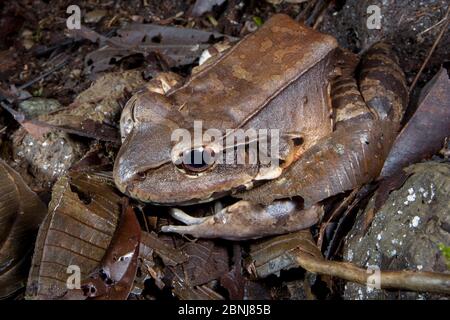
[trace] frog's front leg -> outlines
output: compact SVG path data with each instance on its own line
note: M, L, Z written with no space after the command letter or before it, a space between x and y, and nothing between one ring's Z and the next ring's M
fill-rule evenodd
M309 227L315 224L321 219L323 212L323 208L319 205L315 205L307 209L303 209L301 202L294 200L278 200L267 206L248 202L250 201L241 200L230 206L223 209L211 216L199 218L188 215L181 210L174 208L170 210L171 216L176 219L186 224L186 226L179 226L171 225L162 227L162 232L173 232L181 234L188 234L195 237L210 238L221 238L231 240L240 240L253 239L271 235L281 234L301 230Z

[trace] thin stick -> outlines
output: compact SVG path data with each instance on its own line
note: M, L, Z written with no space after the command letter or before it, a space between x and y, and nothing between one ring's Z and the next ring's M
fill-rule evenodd
M305 23L306 18L306 14L314 7L317 0L312 0L314 1L308 1L308 2L305 8L296 16L295 20L302 23Z
M322 8L321 9L312 27L312 28L316 30L322 22L323 21L323 17L326 11L327 10L330 3L329 1L326 1Z
M326 228L327 228L331 221L334 221L349 205L355 198L361 188L359 187L352 191L350 195L345 198L333 211L329 218L321 225L317 242L319 249L321 249L323 244L324 236Z
M404 270L402 271L380 271L379 284L381 289L397 289L427 292L432 292L450 294L450 274L430 272L412 271ZM366 269L358 267L351 263L326 260L322 258L315 257L309 253L302 251L300 247L294 253L296 260L300 267L312 273L334 276L353 282L355 282L363 285L367 285L370 274Z
M449 21L448 17L449 15L450 10L450 6L449 6L444 18L445 19L445 23L443 25L441 30L429 52L421 67L415 77L409 89L410 94L416 85L419 78L430 59L437 46L441 40L447 28Z
M19 90L22 90L30 86L44 78L45 78L61 68L67 64L68 62L69 61L65 60L51 69L46 72L43 73L37 77L18 87Z

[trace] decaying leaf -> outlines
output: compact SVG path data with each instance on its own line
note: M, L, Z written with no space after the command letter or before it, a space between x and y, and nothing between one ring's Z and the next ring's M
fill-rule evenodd
M39 226L45 216L47 211L46 207L35 193L27 186L18 173L11 168L2 160L0 160L0 299L8 296L25 286L30 260L30 256Z
M159 237L154 233L142 232L141 237L141 248L147 252L147 256L152 255L159 257L165 266L166 277L171 284L173 292L178 298L182 299L190 297L200 299L223 298L212 289L206 285L213 280L217 280L223 275L229 271L228 253L226 247L207 240L199 240L195 242L190 242L182 246L175 246L170 237ZM163 285L156 270L151 267L148 271L150 277L154 278L156 284L161 290ZM142 253L140 253L141 260L146 260Z
M132 292L137 295L141 295L146 287L145 280L153 279L155 287L150 289L155 289L160 291L154 291L154 294L164 294L169 292L166 284L168 283L166 273L173 275L172 268L188 261L189 257L181 248L176 248L174 242L171 237L165 236L159 237L153 232L149 232L141 231L139 255L138 276L137 274ZM191 290L201 295L204 291L195 289L186 284L179 286L173 285L183 292L187 292ZM182 268L178 268L178 271L182 272ZM184 277L181 272L179 276Z
M99 40L106 45L86 56L85 61L86 67L89 72L94 72L103 71L111 67L117 62L126 57L137 53L146 56L152 52L157 52L166 58L169 67L171 67L193 63L207 47L215 41L221 40L225 38L231 41L236 39L219 33L194 29L173 27L150 24L139 24L131 24L117 31L117 36L110 38L106 38L102 36L92 37L92 30L78 34L92 40Z
M294 252L299 249L318 257L322 256L320 251L313 241L309 230L303 230L301 231L279 236L257 242L250 247L250 256L247 261L246 268L248 272L258 278L264 278L272 274L279 274L281 270L287 270L298 266Z
M429 157L438 152L442 147L445 138L450 136L450 81L446 69L442 68L424 88L419 99L418 107L416 111L397 137L383 167L381 174L382 177L389 177L408 165Z
M173 291L176 296L181 300L224 300L224 297L212 289L205 285L194 287L187 286L185 282L179 281L174 281L174 287Z
M113 160L109 157L107 153L103 148L103 147L100 143L96 143L91 145L89 149L80 160L70 167L71 172L88 172L86 171L93 172L110 171L112 168L112 164Z
M220 280L220 284L225 288L226 288L229 294L229 298L232 300L243 300L245 293L245 285L248 280L243 276L242 271L242 252L240 244L233 244L233 266L231 270L227 273L221 276Z
M40 227L27 286L27 299L54 299L85 298L82 294L71 296L68 289L67 285L69 277L74 274L74 270L79 270L82 280L87 278L99 265L104 257L111 242L119 221L121 199L112 187L88 175L72 174L74 175L61 177L54 186L48 214Z
M136 70L130 70L125 72L109 73L99 78L87 89L78 95L72 104L65 108L53 113L41 116L36 119L31 120L43 127L54 130L57 129L78 135L105 141L115 142L119 142L120 140L118 127L114 125L124 105L130 94L142 87L145 83L140 71Z
M140 234L141 234L140 227L133 209L126 201L121 208L123 212L118 226L113 239L101 263L88 279L83 282L82 289L84 294L91 298L99 300L125 300L128 296L132 288L136 274L138 261Z
M156 284L159 289L163 289L164 285L161 279L161 274L156 271L155 268L156 265L153 254L154 254L154 250L151 246L152 240L147 232L141 230L139 251L137 272L133 288L130 292L136 295L141 295L145 287L145 282L147 279L154 278Z
M183 250L189 255L189 259L183 266L187 279L192 286L201 285L218 278L229 270L228 253L226 247L207 240L199 240L195 242L187 243Z
M152 249L163 261L166 266L175 266L179 264L184 263L188 261L189 257L186 253L180 250L170 246L163 241L159 239L157 235L153 233L142 232L141 240L142 244L149 248L146 250Z

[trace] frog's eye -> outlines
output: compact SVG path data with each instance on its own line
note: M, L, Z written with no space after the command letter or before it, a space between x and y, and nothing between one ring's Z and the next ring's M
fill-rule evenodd
M213 149L206 147L202 147L200 148L188 150L182 153L180 157L181 163L177 166L180 167L188 173L197 174L205 171L213 166L215 161L215 153Z

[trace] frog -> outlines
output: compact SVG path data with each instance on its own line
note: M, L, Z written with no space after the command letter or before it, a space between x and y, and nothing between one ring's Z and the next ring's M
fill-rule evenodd
M116 186L124 194L139 201L168 207L169 214L184 225L169 224L162 227L160 231L201 238L221 238L235 241L253 239L306 229L320 222L324 213L324 200L359 187L376 179L398 131L408 99L405 77L389 44L382 42L374 44L363 55L356 55L339 46L335 38L308 27L283 14L275 14L258 29L222 51L217 53L195 68L186 80L173 73L161 73L144 89L132 96L123 109L120 124L123 141L114 164L113 175ZM236 202L224 208L217 204L214 214L202 218L186 214L182 206L218 201L226 196L235 198ZM265 148L266 157L257 153ZM244 131L244 139L239 139Z

